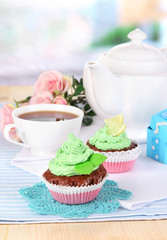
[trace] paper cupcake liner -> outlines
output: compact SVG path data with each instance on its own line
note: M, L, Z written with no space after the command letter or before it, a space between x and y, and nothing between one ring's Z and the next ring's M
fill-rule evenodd
M131 169L134 164L136 160L135 158L135 160L124 162L104 162L103 164L106 169L108 173L118 173L125 172Z
M80 204L88 202L93 200L98 194L103 185L107 178L107 174L102 180L102 181L97 184L86 186L76 187L66 186L62 186L50 183L49 183L44 177L43 180L50 192L54 198L56 200L62 203L69 204Z
M99 152L102 154L106 156L107 158L103 164L109 173L116 173L128 171L133 165L136 160L140 154L141 153L141 149L139 145L134 141L132 142L134 142L138 145L134 148L130 150L124 151L106 152ZM98 151L94 151L95 153L99 153Z

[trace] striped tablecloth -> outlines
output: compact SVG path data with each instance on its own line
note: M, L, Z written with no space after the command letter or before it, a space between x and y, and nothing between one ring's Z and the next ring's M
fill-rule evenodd
M155 202L147 205L137 210L130 211L122 208L119 208L117 212L112 213L108 214L93 214L86 218L66 219L59 216L45 215L41 215L37 214L31 210L28 206L28 202L19 194L18 190L25 187L31 186L42 180L36 176L21 169L15 167L10 164L11 160L21 149L21 148L13 144L8 143L0 132L0 223L28 223L51 222L72 222L105 221L128 220L154 219L167 219L167 199Z

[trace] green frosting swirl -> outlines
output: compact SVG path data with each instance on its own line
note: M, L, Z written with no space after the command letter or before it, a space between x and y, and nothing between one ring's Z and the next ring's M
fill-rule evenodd
M79 139L74 136L73 134L69 134L68 141L64 142L64 143L61 148L60 147L57 151L54 159L50 160L49 165L49 170L54 174L60 176L67 176L80 175L75 170L75 166L76 164L86 162L89 157L89 156L93 154L93 150L92 150Z
M98 130L94 136L89 139L89 143L99 149L104 150L119 150L130 146L131 142L131 141L127 136L126 132L124 131L123 133L116 137L111 136L113 135L108 135L106 131L107 129L106 124L102 129Z

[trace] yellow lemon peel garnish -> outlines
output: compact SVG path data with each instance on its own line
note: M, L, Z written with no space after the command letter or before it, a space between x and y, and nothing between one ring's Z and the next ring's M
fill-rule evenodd
M124 119L122 114L118 114L120 115L117 115L109 119L105 119L104 121L106 125L107 129L107 133L108 135L112 135L114 137L118 136L123 133L124 129L125 131L126 126L124 123L123 125Z

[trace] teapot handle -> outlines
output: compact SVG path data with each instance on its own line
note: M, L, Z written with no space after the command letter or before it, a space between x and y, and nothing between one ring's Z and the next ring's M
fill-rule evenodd
M107 118L109 116L105 114L105 113L101 107L98 103L97 98L96 100L96 95L94 91L95 91L93 78L96 78L95 72L92 71L92 66L93 68L95 67L97 71L101 70L102 65L101 63L91 62L89 63L87 63L84 67L83 75L83 79L84 87L86 92L86 96L89 103L92 108L96 113L97 114L103 118ZM105 68L104 65L103 68ZM96 73L98 76L97 72ZM107 70L106 68L105 70Z
M23 147L28 147L28 148L30 147L26 144L22 142L19 142L15 140L11 139L10 135L10 131L12 128L16 128L15 124L7 124L4 129L4 136L6 140L12 143L19 145Z

